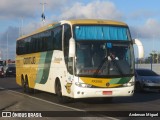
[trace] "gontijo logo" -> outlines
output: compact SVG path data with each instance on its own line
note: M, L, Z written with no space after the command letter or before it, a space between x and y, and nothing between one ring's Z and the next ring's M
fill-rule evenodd
M24 57L23 63L26 64L36 64L36 57L26 57L25 59Z

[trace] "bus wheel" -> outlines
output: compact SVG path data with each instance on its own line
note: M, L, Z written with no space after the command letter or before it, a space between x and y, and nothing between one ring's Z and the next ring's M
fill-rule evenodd
M143 92L143 88L141 86L139 82L136 82L135 89L136 92Z
M25 86L24 84L25 92L28 93L33 93L34 91L35 90L29 87L28 79L26 77L25 82Z
M23 78L21 79L21 83L23 91L24 92L26 92L26 86Z
M62 90L61 85L59 81L56 82L56 87L55 88L57 97L59 102L62 103L67 103L69 99L70 98L68 98L64 96L62 96Z

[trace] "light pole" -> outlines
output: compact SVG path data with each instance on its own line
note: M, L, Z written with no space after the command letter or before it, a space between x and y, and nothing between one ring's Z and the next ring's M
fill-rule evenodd
M8 50L8 31L7 33L7 64L8 62L9 53Z
M43 1L43 3L39 3L42 5L42 13L41 17L42 19L43 25L44 27L45 20L45 16L44 12L45 8L45 4L48 4Z
M20 17L20 21L19 32L19 37L23 36L24 35L23 28L23 20L24 22L23 17L24 16Z
M153 54L151 52L150 56L151 54L150 61L151 65L151 69L152 71L152 67L153 59L152 58Z

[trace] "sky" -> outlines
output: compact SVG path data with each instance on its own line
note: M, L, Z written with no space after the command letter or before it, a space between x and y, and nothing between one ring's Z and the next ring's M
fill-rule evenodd
M1 0L0 9L0 58L4 59L8 58L9 59L15 59L16 44L16 40L20 34L27 34L37 29L43 25L41 17L42 11L42 3L46 3L45 6L44 12L46 19L44 24L48 24L57 21L72 19L85 19L83 18L92 19L103 19L121 21L127 23L130 29L132 38L138 38L142 43L144 47L145 57L148 57L151 52L154 51L157 53L160 53L160 13L159 15L160 9L160 0L101 0ZM135 46L135 53L137 56L137 49Z

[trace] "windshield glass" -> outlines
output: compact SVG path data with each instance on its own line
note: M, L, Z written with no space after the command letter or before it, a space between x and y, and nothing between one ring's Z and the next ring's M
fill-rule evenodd
M103 33L100 28L107 28L106 26L102 27L103 26L86 26L76 26L75 28L76 48L76 75L81 76L96 76L100 77L105 76L118 76L116 77L122 76L133 75L134 73L134 61L133 48L131 43L132 42L127 39L130 39L129 35L126 28L121 27L117 27L111 28L107 31L111 34L107 36L106 30L103 30ZM115 30L117 36L116 37L112 37L114 33ZM81 27L84 29L78 31L76 30L81 28ZM103 38L99 36L102 34Z
M158 74L151 70L136 70L137 74L140 76L158 76Z
M120 75L126 75L133 74L134 72L133 52L131 44L127 42L127 43L114 43L100 42L91 42L93 43L87 42L77 42L76 46L77 50L76 57L76 71L77 75L80 75L84 76L89 75L95 75L97 76L102 75L107 76L111 75L111 76L115 75L119 76Z
M4 62L2 61L0 61L0 66L4 66Z

